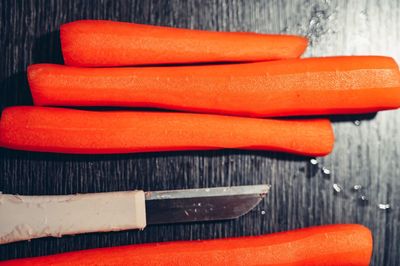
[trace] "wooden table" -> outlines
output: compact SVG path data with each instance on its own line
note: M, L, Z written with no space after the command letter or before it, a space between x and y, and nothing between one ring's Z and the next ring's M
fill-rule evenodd
M135 189L153 190L271 183L272 189L266 200L246 216L234 221L175 225L150 226L144 231L104 233L41 239L0 246L0 259L43 255L82 249L159 241L220 238L231 236L256 235L315 225L337 223L361 223L373 230L374 240L373 265L400 265L400 137L400 112L388 111L375 116L355 117L335 117L336 146L332 154L318 161L332 172L327 176L310 163L310 158L274 153L230 150L206 152L183 152L96 156L63 155L1 150L0 171L0 190L4 193L33 194L61 194L112 191ZM310 38L310 46L304 56L318 56L364 54L390 55L400 61L400 1L327 1L306 0L296 1L240 1L236 0L216 1L60 1L52 0L24 1L2 0L0 4L0 47L1 106L31 105L32 101L26 79L26 68L29 64L43 62L62 63L59 36L59 24L79 19L105 19L197 29L301 34ZM367 204L357 201L357 194L350 190L358 184L366 187ZM390 203L390 211L377 208L378 203ZM343 192L334 193L333 184L341 185ZM360 119L361 123L352 123Z

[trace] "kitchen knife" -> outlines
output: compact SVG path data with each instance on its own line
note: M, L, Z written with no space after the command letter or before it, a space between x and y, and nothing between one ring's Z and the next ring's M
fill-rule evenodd
M0 244L49 236L59 237L66 235L95 232L119 231L133 229L143 229L148 224L174 223L217 220L233 219L245 214L255 207L269 191L269 185L256 185L250 186L225 187L148 192L140 191L132 191L46 196L27 196L0 194Z

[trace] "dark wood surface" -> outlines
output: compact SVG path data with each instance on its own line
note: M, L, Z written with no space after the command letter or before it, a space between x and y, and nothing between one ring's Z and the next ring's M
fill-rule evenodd
M107 233L40 239L0 246L0 259L34 256L98 247L171 240L208 239L232 236L256 235L315 225L338 223L361 223L373 230L374 242L373 265L400 265L400 138L400 112L388 111L375 116L334 118L336 141L334 152L325 158L319 158L321 164L331 170L331 175L325 175L305 158L285 154L230 150L206 152L185 152L100 156L88 156L49 154L1 150L0 171L0 190L4 193L35 194L62 194L136 189L153 190L271 183L272 190L265 200L249 214L235 221L176 225L150 226L144 231ZM198 29L302 34L310 38L311 44L305 56L318 56L360 54L377 54L393 56L400 61L400 1L316 1L312 0L290 1L239 1L235 0L217 1L53 1L49 0L27 1L1 0L0 5L0 52L1 106L32 104L26 78L26 68L29 64L43 62L62 63L58 30L60 24L78 19L106 19ZM367 204L360 203L350 188L357 183L366 187ZM381 210L376 206L380 203L391 203L390 211ZM343 192L335 194L332 186L335 182L343 187ZM362 119L359 127L352 122L356 119Z

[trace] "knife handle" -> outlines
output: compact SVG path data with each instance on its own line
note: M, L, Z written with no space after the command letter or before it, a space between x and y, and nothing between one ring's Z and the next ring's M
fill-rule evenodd
M65 235L96 232L118 231L132 229L142 229L146 226L145 197L143 191L126 191L122 192L96 193L56 196L22 196L16 195L0 194L0 244L49 236L58 237Z

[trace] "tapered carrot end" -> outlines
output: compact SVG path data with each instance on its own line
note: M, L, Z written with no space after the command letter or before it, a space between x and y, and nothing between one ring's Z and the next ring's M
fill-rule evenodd
M294 36L296 39L297 40L293 42L297 44L297 46L296 44L297 49L294 54L296 54L298 55L293 58L298 58L302 56L305 52L308 46L309 41L308 38L301 36Z
M309 255L308 259L304 260L302 265L341 265L364 266L370 265L373 247L372 232L366 227L359 224L334 224L330 225L316 226L292 231L287 233L285 237L289 237L291 233L293 236L297 235L303 234L304 246ZM308 241L305 239L313 237L313 241ZM284 236L285 232L281 235Z
M78 66L96 66L96 64L90 64L91 60L94 60L97 56L95 49L97 47L97 43L103 41L98 39L100 38L104 40L105 36L98 36L98 38L92 37L97 35L95 34L93 35L89 33L98 32L105 26L99 25L99 21L93 20L79 20L72 22L60 25L60 34L61 46L64 62L65 65ZM109 21L104 21L105 24Z
M360 237L363 239L364 247L365 260L369 262L372 255L373 247L373 236L371 230L365 226L361 225L357 224L359 225L353 225L356 226L358 228Z
M82 65L79 60L80 56L74 56L75 52L73 51L78 50L79 52L79 45L76 45L76 42L74 42L74 36L76 32L75 28L76 24L79 24L79 20L75 22L69 23L61 25L60 29L60 33L61 47L65 66L66 65L71 65L82 66Z
M47 104L46 99L47 94L56 91L56 88L48 88L47 83L48 85L47 78L48 77L46 74L48 68L46 67L50 64L34 64L28 66L27 71L27 76L29 85L33 100L35 106L43 106Z
M370 261L372 256L373 246L373 240L372 233L369 228L359 224L348 224L346 225L342 225L346 233L348 239L351 244L349 242L349 250L350 248L354 251L352 252L353 256L349 256L348 258L342 258L343 263L336 262L338 263L335 265L349 265L366 266L370 265Z
M41 105L40 101L40 97L37 97L37 89L36 80L39 73L39 77L40 75L40 68L38 68L38 65L29 65L27 69L27 76L30 89L32 96L34 104L34 105L39 106Z
M296 150L290 151L298 154L310 156L324 156L329 154L333 151L335 137L331 123L328 119L314 119L310 120L299 120L297 130L296 132L291 132L291 134L295 134L302 137L295 138L298 141L294 142L296 145ZM278 131L277 134L281 134Z
M6 129L8 124L8 116L9 110L13 108L14 107L7 107L2 111L0 121L0 147L7 147L7 138L8 130Z
M322 141L321 142L321 153L318 155L316 156L324 156L329 154L333 151L335 139L333 128L331 122L327 119L323 121L322 125L323 131L322 129L320 130L321 134Z

